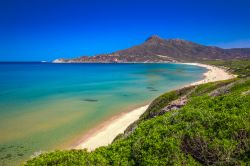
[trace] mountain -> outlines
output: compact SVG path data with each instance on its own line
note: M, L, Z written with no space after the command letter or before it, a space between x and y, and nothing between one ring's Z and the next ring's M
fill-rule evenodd
M76 58L68 59L62 59L64 58L54 60L55 63L79 63L90 62L115 63L138 62L165 62L188 61L213 60L218 59L223 59L223 60L239 58L246 58L250 57L250 48L245 48L223 49L218 47L201 45L193 42L180 39L163 39L158 36L154 35L145 40L145 42L139 45L126 49L118 51L108 54L101 54L93 56L84 56Z

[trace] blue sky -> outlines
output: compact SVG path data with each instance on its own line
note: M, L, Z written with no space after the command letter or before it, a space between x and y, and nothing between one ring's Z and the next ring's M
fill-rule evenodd
M0 61L30 61L51 60L61 57L72 57L84 55L92 55L100 53L107 53L126 48L143 42L150 35L156 34L164 38L179 38L189 40L203 44L220 46L225 48L238 47L250 47L250 0L172 0L86 0L0 0Z

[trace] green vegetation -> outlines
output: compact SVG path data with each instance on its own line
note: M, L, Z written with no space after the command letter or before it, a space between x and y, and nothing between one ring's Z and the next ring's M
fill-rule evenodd
M119 135L111 145L99 148L92 152L88 152L84 150L57 151L43 154L28 161L24 165L248 165L250 162L250 78L246 78L247 73L245 73L238 67L233 67L231 70L245 78L240 78L200 85L169 92L162 95L154 100L146 112L142 115L138 121L134 123L126 130L124 134ZM169 105L171 102L180 98L184 98L188 99L187 104L181 108L165 112L162 112L163 108ZM237 62L233 62L229 65L236 66Z

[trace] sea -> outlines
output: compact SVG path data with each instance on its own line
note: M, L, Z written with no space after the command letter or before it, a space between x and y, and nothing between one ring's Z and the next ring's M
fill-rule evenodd
M168 91L182 87L188 84L202 79L207 69L192 65L165 63L167 64L97 64L93 63L89 64L57 64L51 63L29 62L14 63L6 62L0 64L0 165L18 165L38 154L58 149L68 149L74 146L79 139L89 130L111 117L119 114L148 104L158 96Z

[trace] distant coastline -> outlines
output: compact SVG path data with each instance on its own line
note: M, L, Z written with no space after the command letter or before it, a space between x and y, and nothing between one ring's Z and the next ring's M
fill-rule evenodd
M120 114L112 117L108 120L98 126L94 128L89 130L89 132L85 133L81 139L71 148L74 149L83 149L85 148L91 151L97 148L102 146L106 146L112 143L112 142L117 135L124 132L127 127L134 122L139 119L139 118L147 109L149 105L148 103L147 105L140 107L129 112L123 113ZM224 69L209 65L197 63L180 63L178 64L191 65L195 65L201 67L206 68L208 71L203 74L203 79L192 83L185 86L185 87L197 85L205 83L218 81L230 79L234 78L237 76L231 74Z
M245 58L250 57L250 48L239 48L225 49L217 47L203 45L198 43L181 39L165 39L155 35L148 37L143 43L131 47L126 49L116 51L111 53L103 54L97 54L93 56L82 56L71 58L59 58L54 60L53 63L161 63L190 62L206 60L211 60L218 59L223 60L235 58Z

